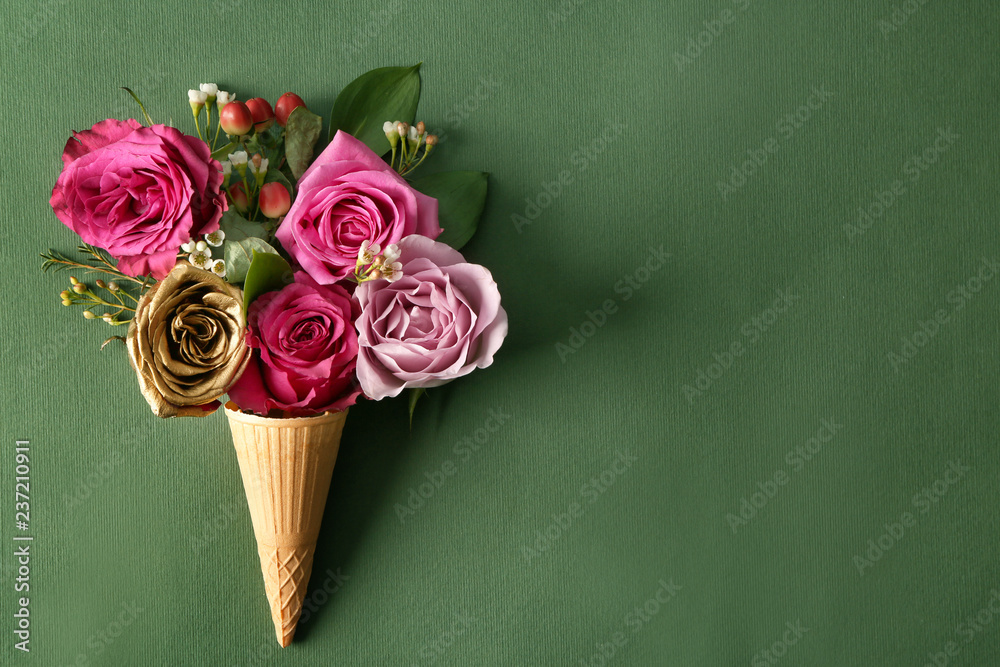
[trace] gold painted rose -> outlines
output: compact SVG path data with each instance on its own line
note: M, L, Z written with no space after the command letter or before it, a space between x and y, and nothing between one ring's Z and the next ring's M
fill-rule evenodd
M130 361L137 374L141 391L155 414L160 417L208 415L220 406L219 400L241 375L250 359L250 351L245 342L242 318L242 291L211 272L180 262L139 300L126 340Z

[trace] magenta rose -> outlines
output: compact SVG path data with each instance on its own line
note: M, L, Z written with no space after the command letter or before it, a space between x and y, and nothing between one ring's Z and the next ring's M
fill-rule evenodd
M298 181L295 201L276 232L276 237L287 251L308 274L321 284L331 284L344 278L354 269L361 244L367 240L385 247L413 233L436 239L440 232L437 200L417 192L383 160L360 141L343 131L338 131L333 140Z
M121 121L110 119L94 124L91 130L77 132L67 142L63 155L64 167L53 190L50 203L57 217L88 244L105 249L118 260L118 269L131 276L151 274L157 279L163 279L174 265L179 246L193 236L214 232L228 204L219 189L223 179L220 164L211 158L208 146L201 140L164 125L142 126L135 120Z
M338 285L322 286L302 272L297 272L294 282L278 291L266 293L257 298L249 307L246 340L254 351L252 360L240 379L229 391L229 396L239 407L265 416L273 410L285 411L297 416L343 410L353 404L360 392L354 376L358 347L357 337L353 323L359 313L358 307L344 288Z
M360 348L357 366L358 377L365 395L375 400L397 395L405 389L437 386L491 364L507 333L508 323L496 284L487 268L466 262L460 253L446 245L415 234L399 242L403 276L392 283L379 279L364 282L356 289L355 296L361 306L361 314L356 323Z

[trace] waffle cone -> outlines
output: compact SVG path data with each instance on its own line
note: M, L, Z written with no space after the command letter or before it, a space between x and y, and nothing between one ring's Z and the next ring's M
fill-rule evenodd
M283 648L292 641L307 589L318 535L347 411L335 412L304 418L269 418L243 413L230 401L225 409L230 425L255 534L261 567L277 640Z

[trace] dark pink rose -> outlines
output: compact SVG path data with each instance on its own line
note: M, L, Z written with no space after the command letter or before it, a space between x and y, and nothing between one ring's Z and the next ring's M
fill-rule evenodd
M364 282L356 289L355 296L361 306L361 315L356 322L360 349L357 367L358 377L365 395L375 400L399 394L403 389L437 386L491 364L507 333L508 323L496 284L487 268L466 262L460 252L444 244L414 234L399 242L403 276L393 283L378 279Z
M87 243L104 249L117 259L119 270L129 275L151 274L157 279L163 279L174 265L179 246L193 236L214 232L227 205L220 188L223 178L220 164L211 158L208 146L201 140L164 125L142 126L135 120L121 121L110 119L94 124L91 130L77 132L67 142L63 155L64 168L55 185L50 202L57 217Z
M276 232L276 237L287 251L308 274L321 284L331 284L344 278L354 269L362 241L368 240L385 247L413 233L435 239L440 233L437 200L419 193L362 142L342 131L338 131L333 140L298 181L296 199Z
M229 391L229 396L239 407L266 416L271 410L282 410L298 416L345 409L353 404L360 392L354 377L358 344L353 322L359 314L358 306L343 287L336 285L320 285L303 272L297 272L294 282L278 291L266 293L254 300L249 309L246 341L253 351L253 359L239 380Z

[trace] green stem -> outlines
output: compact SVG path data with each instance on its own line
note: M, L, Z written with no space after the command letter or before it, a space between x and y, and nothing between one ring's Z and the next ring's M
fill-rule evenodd
M97 304L106 306L112 308L117 308L119 313L124 310L127 310L131 312L135 312L135 309L127 306L106 301L89 290L83 293L92 298Z

